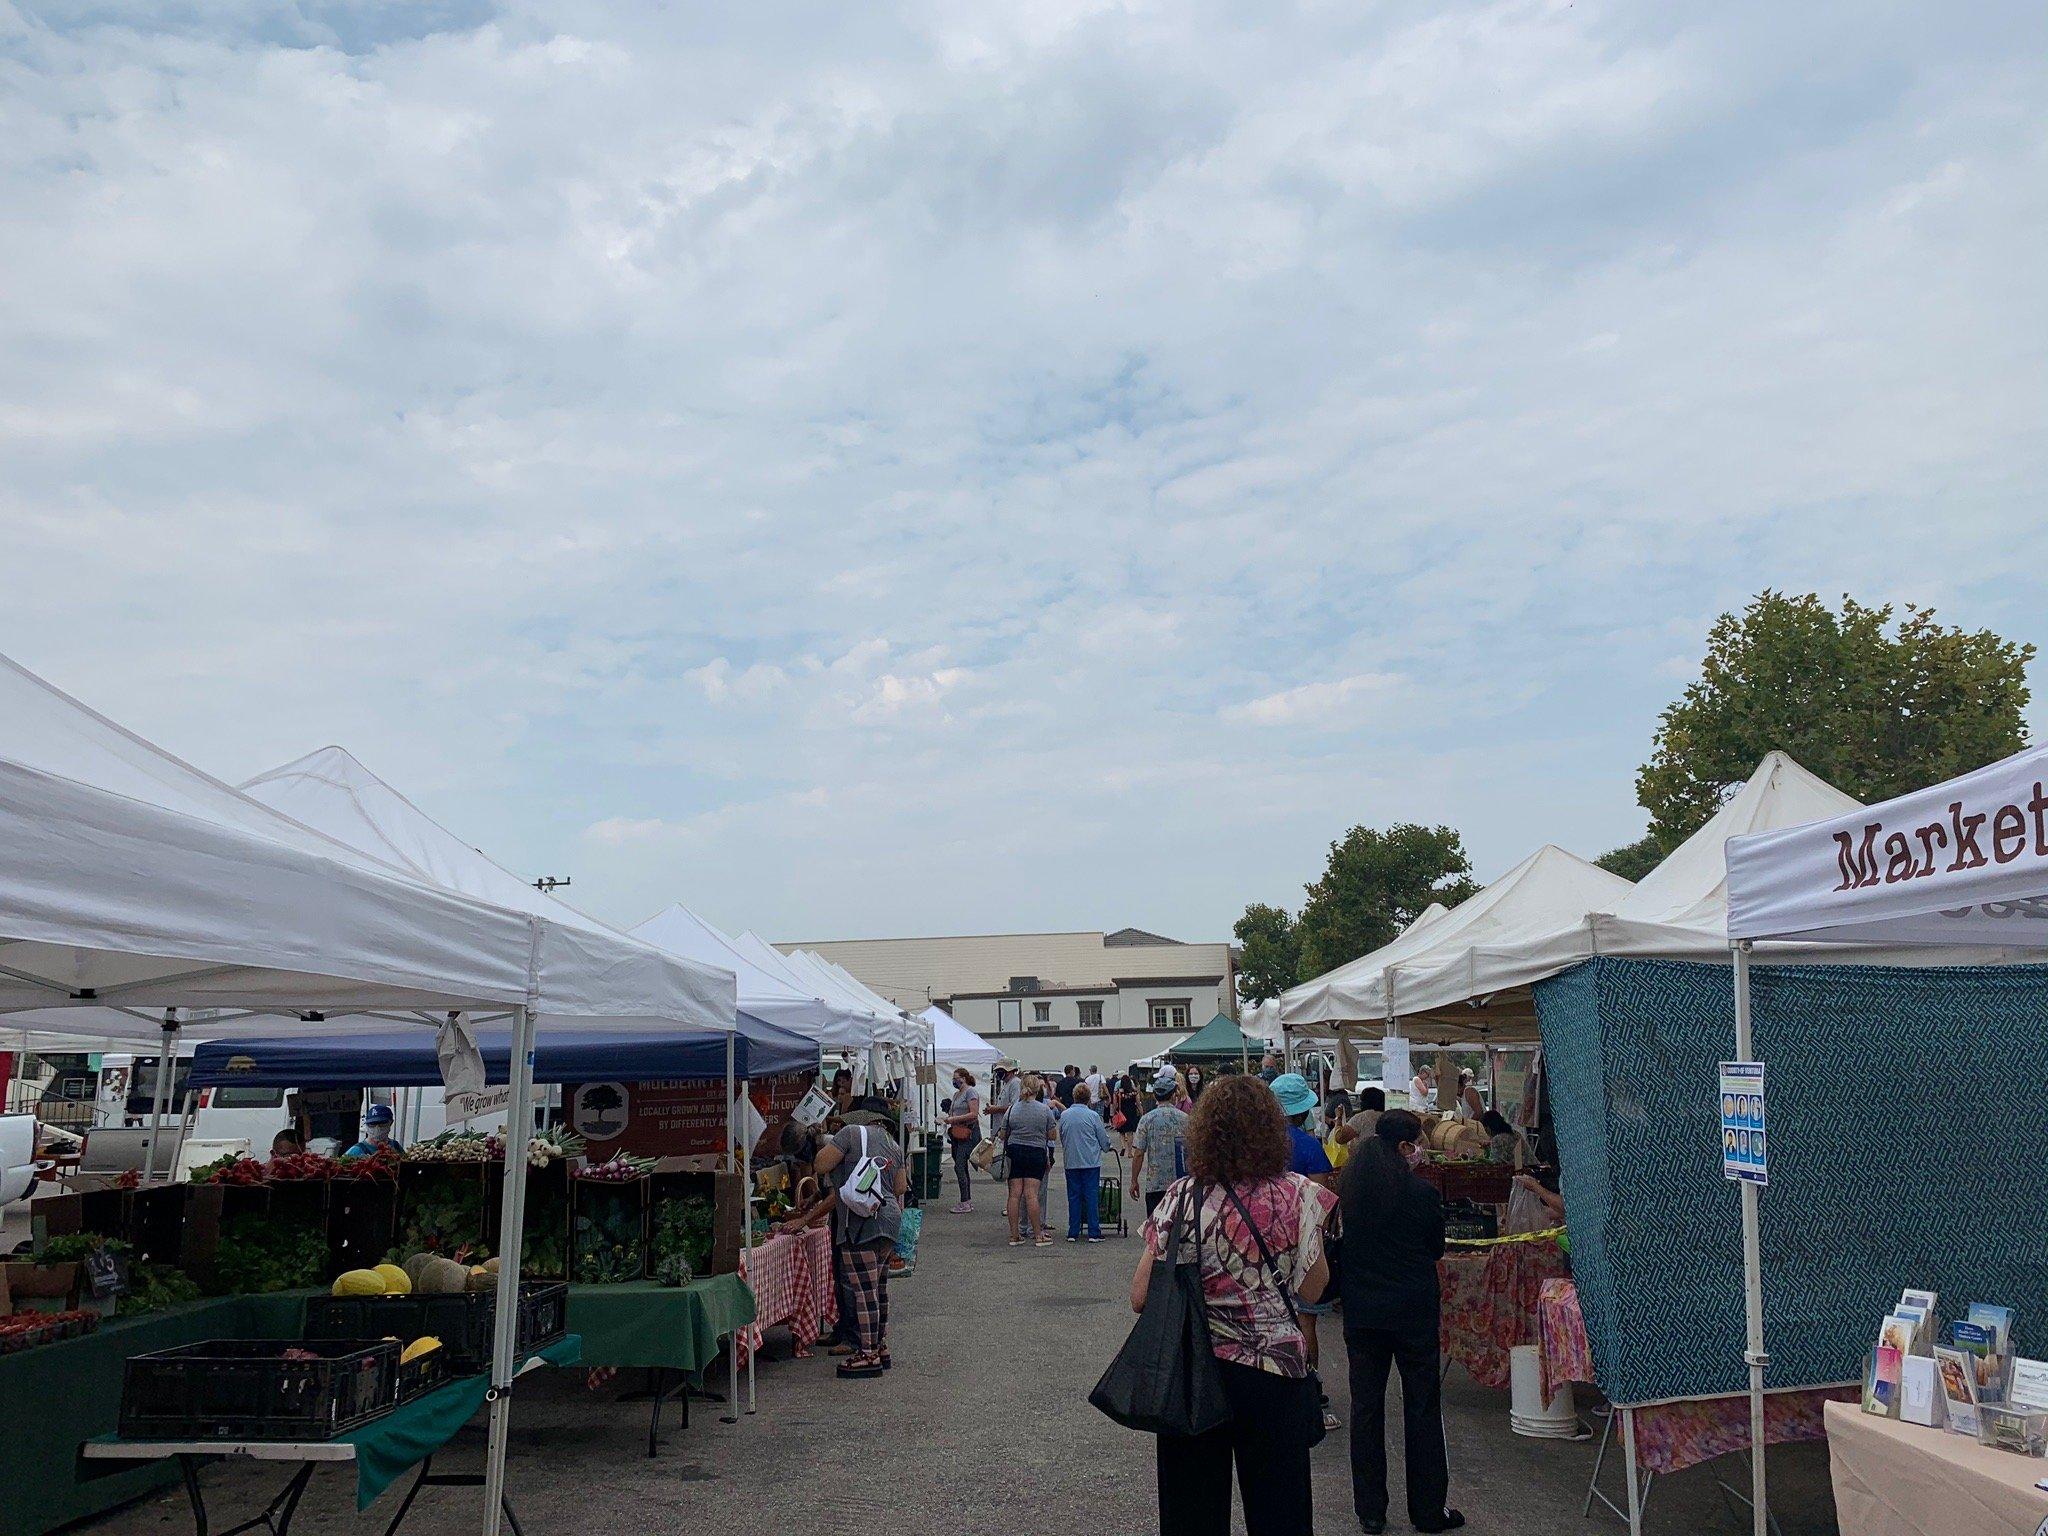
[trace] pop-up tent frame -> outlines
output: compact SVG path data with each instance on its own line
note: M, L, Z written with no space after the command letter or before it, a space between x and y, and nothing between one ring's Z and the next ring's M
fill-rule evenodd
M367 1019L441 1029L462 1017L509 1021L513 1125L531 1124L534 1025L711 1029L731 1035L736 1001L731 974L683 962L620 934L594 934L441 888L302 825L190 766L0 657L0 1015L37 1032L98 1038L162 1036L154 1120L160 1122L184 1009L227 1009L232 1018L207 1021L209 1033L267 1015L273 1031L329 1034ZM517 1282L526 1164L510 1164L503 1193L507 1243L499 1280L484 1518L486 1536L501 1530L511 1381L516 1371Z
M1824 945L1936 946L1961 952L1986 948L2048 952L2048 748L2034 748L1955 779L1825 820L1729 840L1726 849L1729 940L1734 953L1736 1059L1754 1060L1750 996L1750 953L1760 941L1793 941ZM1752 1446L1763 1445L1764 1349L1758 1187L1744 1181L1741 1201ZM1752 1453L1752 1519L1755 1536L1767 1530L1765 1457Z

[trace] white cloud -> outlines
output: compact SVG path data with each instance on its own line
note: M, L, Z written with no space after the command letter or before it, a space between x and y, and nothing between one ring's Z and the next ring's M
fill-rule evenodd
M1349 725L1355 727L1364 722L1360 706L1369 698L1385 695L1400 681L1389 673L1361 673L1337 679L1305 684L1225 707L1220 716L1228 722L1261 726L1304 726L1327 729Z
M1288 899L1345 824L1408 817L1456 821L1485 869L1505 868L1537 834L1592 852L1637 832L1632 771L1711 618L1765 584L1936 600L1953 619L2048 641L2030 575L2048 561L2044 448L2048 80L2030 7L1998 0L1960 29L1922 6L1489 2L1473 8L1034 5L992 13L910 4L688 13L560 0L439 0L431 6L99 3L79 26L60 5L0 3L0 648L230 779L338 738L508 865L575 874L583 902L628 921L682 896L731 923L787 933L1107 923L1215 936L1247 898Z

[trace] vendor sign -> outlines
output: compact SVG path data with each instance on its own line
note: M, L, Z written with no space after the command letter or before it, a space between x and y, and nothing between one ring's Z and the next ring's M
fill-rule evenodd
M637 1083L611 1082L572 1085L564 1089L571 1128L588 1143L593 1160L623 1153L647 1157L690 1156L722 1152L728 1115L723 1083L716 1080L657 1080ZM812 1082L808 1073L752 1081L749 1098L764 1130L754 1141L756 1153L780 1128Z

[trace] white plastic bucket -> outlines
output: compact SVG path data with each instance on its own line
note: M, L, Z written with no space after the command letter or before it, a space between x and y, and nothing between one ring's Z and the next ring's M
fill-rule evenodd
M1519 1345L1511 1348L1511 1425L1515 1433L1536 1438L1575 1438L1580 1432L1573 1390L1570 1383L1559 1383L1549 1405L1543 1402L1540 1381L1541 1374L1537 1345Z

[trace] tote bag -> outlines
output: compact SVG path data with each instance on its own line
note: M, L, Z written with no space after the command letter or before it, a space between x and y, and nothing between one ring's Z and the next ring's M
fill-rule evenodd
M1200 1215L1204 1189L1194 1189L1192 1260L1182 1259L1186 1213L1176 1217L1168 1235L1167 1260L1153 1265L1145 1306L1126 1341L1088 1397L1091 1404L1120 1425L1147 1433L1181 1436L1199 1435L1228 1421L1230 1412L1212 1347L1200 1278Z

